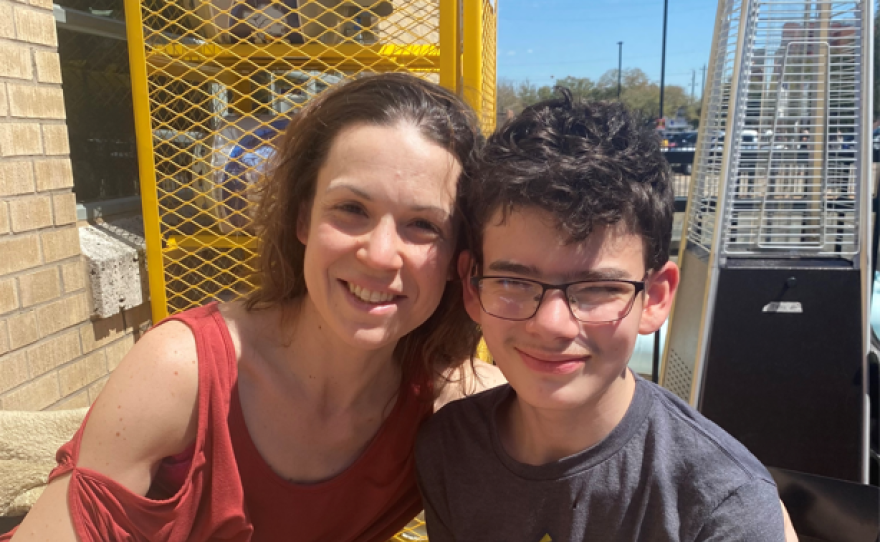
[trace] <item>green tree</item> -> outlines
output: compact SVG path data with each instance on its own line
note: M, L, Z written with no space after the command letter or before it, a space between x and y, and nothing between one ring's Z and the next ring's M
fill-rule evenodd
M637 68L623 70L621 80L621 100L630 108L638 111L647 118L654 119L659 116L659 85L651 80L643 71ZM509 110L518 113L525 107L554 96L554 86L546 85L537 87L528 80L515 84L507 79L498 82L498 109L503 113ZM567 87L575 98L590 100L617 100L617 69L612 69L605 72L596 83L592 79L569 76L557 80L557 85ZM699 118L699 103L691 99L683 87L676 85L666 85L664 97L664 113L668 116L673 116L680 110L691 123L696 124Z

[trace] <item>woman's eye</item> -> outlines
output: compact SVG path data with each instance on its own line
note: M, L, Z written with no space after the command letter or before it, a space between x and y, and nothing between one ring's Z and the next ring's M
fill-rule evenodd
M426 220L416 220L413 224L415 227L432 233L438 234L438 235L442 233L439 227L436 226L432 223Z
M356 203L343 203L336 206L336 209L345 213L350 214L354 214L361 215L365 214L364 208L360 205Z

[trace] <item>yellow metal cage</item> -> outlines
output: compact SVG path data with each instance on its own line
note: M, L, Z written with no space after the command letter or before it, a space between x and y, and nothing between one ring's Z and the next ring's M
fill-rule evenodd
M253 192L248 188L260 177L273 137L283 130L284 121L312 98L333 85L368 73L408 72L440 84L458 93L477 111L483 130L488 133L495 125L495 54L497 5L495 0L125 0L135 119L153 321L212 300L231 300L252 289L256 242L248 226ZM394 540L426 540L423 522L417 517Z
M328 87L364 74L395 71L412 73L457 91L477 111L484 131L492 131L495 123L495 77L496 3L490 0L125 0L153 320L211 301L233 299L252 287L252 265L256 244L248 228L251 194L248 187L261 173L270 139L283 129L281 121Z

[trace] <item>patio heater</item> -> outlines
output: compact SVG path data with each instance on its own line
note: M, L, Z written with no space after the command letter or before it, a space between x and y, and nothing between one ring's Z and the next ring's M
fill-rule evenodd
M872 411L867 398L867 356L869 343L871 91L873 1L719 0L717 15L680 257L682 280L669 325L660 383L739 439L767 466L862 483L868 482L870 455L868 426Z

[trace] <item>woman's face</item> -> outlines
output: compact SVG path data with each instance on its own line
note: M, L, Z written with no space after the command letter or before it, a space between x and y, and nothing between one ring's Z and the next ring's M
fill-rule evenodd
M349 345L368 350L394 346L399 339L423 323L437 308L445 287L455 246L455 236L452 218L457 180L461 172L461 165L447 150L423 137L417 128L405 122L392 126L355 125L345 129L334 139L325 162L319 172L311 211L298 226L298 237L305 245L304 273L309 300L330 332Z

